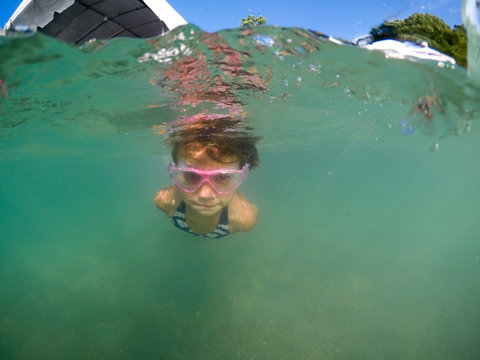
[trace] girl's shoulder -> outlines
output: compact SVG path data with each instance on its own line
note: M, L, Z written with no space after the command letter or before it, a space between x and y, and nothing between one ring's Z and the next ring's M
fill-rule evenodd
M180 199L175 185L171 185L158 191L156 195L154 200L156 205L159 209L163 211L170 217L174 215L177 208L180 203Z
M241 193L237 191L234 196L228 207L229 213L229 231L232 233L249 231L255 224L257 219L258 213L258 208L253 204L249 203L245 196Z

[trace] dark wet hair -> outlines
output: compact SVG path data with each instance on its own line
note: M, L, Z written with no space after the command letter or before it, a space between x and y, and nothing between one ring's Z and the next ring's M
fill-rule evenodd
M172 159L176 164L178 159L179 155L190 156L204 151L208 158L225 164L239 162L241 167L248 164L251 169L259 165L259 157L256 144L261 138L252 134L253 129L247 125L245 120L241 118L234 118L230 116L218 114L200 114L191 118L179 120L171 125L166 141L171 148Z

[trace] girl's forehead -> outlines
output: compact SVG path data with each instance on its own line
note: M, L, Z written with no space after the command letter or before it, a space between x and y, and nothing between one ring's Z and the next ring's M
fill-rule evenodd
M194 168L204 170L227 169L239 169L239 162L227 163L220 162L212 159L206 155L202 156L197 156L189 154L179 154L178 159L178 164L179 166L183 165Z
M182 161L192 167L201 166L214 166L220 168L227 168L232 165L234 166L238 166L239 160L236 156L223 156L221 159L217 158L217 154L212 155L207 151L208 147L200 147L197 149L181 149L177 154L177 161L180 162Z

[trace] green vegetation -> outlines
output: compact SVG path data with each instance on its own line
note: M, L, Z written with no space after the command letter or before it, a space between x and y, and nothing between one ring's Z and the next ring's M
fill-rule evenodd
M253 15L247 15L249 16L245 19L246 18L242 18L241 23L242 27L248 27L256 25L264 25L267 23L267 19L260 15L260 16L255 18L255 16Z
M424 14L416 13L405 19L386 22L379 26L371 29L370 33L375 41L389 39L393 39L403 41L411 41L419 43L424 41L428 42L429 46L456 59L457 63L463 66L467 66L467 35L466 30L463 25L455 25L452 30L444 21L437 17L429 14Z

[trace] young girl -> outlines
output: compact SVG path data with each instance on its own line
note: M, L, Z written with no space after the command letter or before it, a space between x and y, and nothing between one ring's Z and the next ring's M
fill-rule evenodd
M244 195L236 189L247 177L249 170L258 165L259 159L255 144L259 139L230 126L236 120L222 119L203 119L203 121L188 124L171 133L168 139L172 148L172 161L169 165L169 174L174 184L159 191L155 197L156 206L171 218L175 226L184 231L196 236L219 238L237 232L244 232L250 230L255 224L257 218L258 210L256 206L248 202Z

